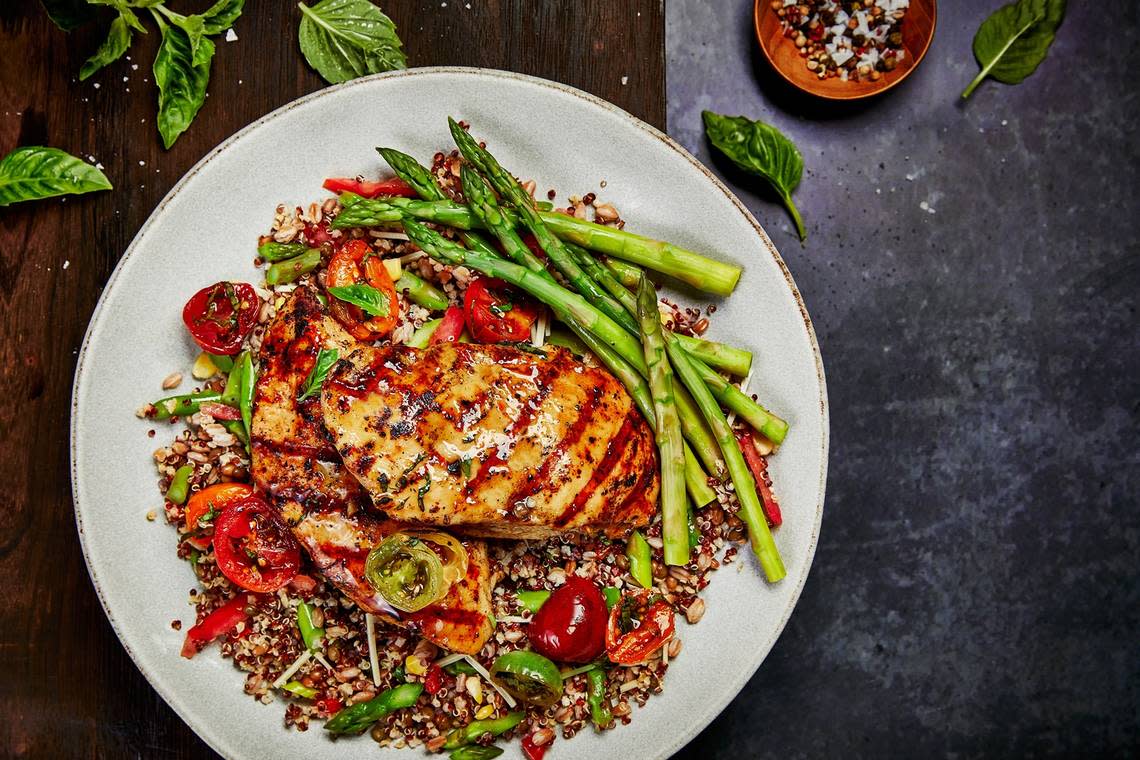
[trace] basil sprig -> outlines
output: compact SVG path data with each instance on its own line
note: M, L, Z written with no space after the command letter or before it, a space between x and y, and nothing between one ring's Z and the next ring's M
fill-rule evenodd
M328 288L328 292L336 298L359 307L369 315L375 317L384 317L390 314L391 307L387 295L373 286L361 283L351 285L332 287Z
M110 6L117 14L110 24L107 35L97 50L83 65L80 71L80 79L85 80L125 55L133 41L133 32L147 33L135 11L149 12L161 31L162 37L152 71L159 89L157 125L165 148L169 149L193 121L205 100L211 64L216 48L210 37L229 30L242 13L245 0L218 0L203 13L184 15L171 10L160 0L42 0L49 15L62 29L71 30L91 19L93 6Z
M12 203L69 194L77 194L110 189L112 185L101 170L59 149L39 146L27 146L16 149L0 160L0 206L6 206Z
M380 9L367 0L323 0L311 6L298 5L303 15L299 28L299 44L306 61L329 83L340 83L368 74L406 68L406 58L394 24Z
M754 121L742 116L731 117L717 114L707 110L702 113L706 132L711 143L743 170L760 176L767 180L780 196L792 217L801 242L807 237L802 219L791 198L792 193L799 183L803 173L803 159L795 145L775 127L759 121Z
M1044 59L1064 18L1067 0L1017 0L998 9L983 22L973 40L973 51L982 69L961 95L966 99L987 76L1007 84L1018 84L1031 74Z
M320 392L327 375L339 357L337 349L321 349L318 354L314 365L301 387L301 392L297 400L302 401Z

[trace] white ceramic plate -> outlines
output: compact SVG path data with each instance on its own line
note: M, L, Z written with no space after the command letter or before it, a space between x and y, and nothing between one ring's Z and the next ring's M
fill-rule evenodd
M421 757L422 750L380 751L369 737L331 742L317 724L305 734L283 728L283 704L261 705L242 693L243 675L211 649L191 661L178 656L184 634L171 630L171 619L193 620L186 593L196 584L188 564L175 556L173 530L162 521L148 522L144 514L161 505L151 453L172 432L161 426L154 440L133 410L161 394L160 381L173 370L188 371L196 351L180 321L181 306L192 292L220 279L252 280L256 238L269 227L277 204L299 205L324 196L322 178L385 171L374 146L395 146L427 161L437 149L450 145L446 116L467 119L505 165L561 195L594 191L618 207L632 230L741 264L745 271L736 294L718 304L711 335L754 350L756 370L751 389L791 422L790 437L770 466L786 521L775 535L789 574L781 583L766 585L751 555L715 574L705 596L708 611L698 626L678 625L685 652L669 669L665 691L633 714L633 724L598 736L588 729L570 742L558 740L550 757L666 757L688 742L737 695L768 653L791 613L809 570L821 520L828 445L827 401L822 365L809 318L785 265L755 220L726 188L671 139L606 102L563 85L502 72L454 68L427 68L380 75L323 90L275 111L224 142L186 175L156 209L121 260L95 310L77 366L73 398L72 474L77 523L91 576L115 631L142 672L173 709L216 750L226 757ZM515 741L506 757L519 756Z

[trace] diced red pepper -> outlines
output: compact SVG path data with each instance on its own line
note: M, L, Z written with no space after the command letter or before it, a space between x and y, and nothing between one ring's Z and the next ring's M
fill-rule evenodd
M765 458L759 454L751 434L745 431L735 434L747 464L752 473L764 513L769 525L774 527L782 524L782 514L778 503L771 489L772 482L767 470L767 463Z
M257 600L258 596L242 592L209 614L203 620L188 631L181 652L182 657L192 658L208 644L215 639L229 632L239 623L249 619L245 609Z
M533 740L533 734L529 734L522 739L521 744L522 751L528 760L543 760L544 756L550 745L549 744L541 745L536 745Z
M439 692L442 687L442 669L437 665L433 664L429 669L425 678L424 689L428 694L433 696Z
M333 715L343 709L343 703L338 699L334 697L327 697L316 700L316 706L327 715Z
M350 192L365 198L374 198L384 196L399 196L411 198L418 198L419 196L415 189L398 177L394 177L383 181L368 181L355 178L329 178L324 181L323 186L327 190L338 193L345 192Z
M463 308L456 306L450 306L445 312L442 320L429 340L429 345L441 343L452 343L457 342L462 334L465 324L465 314Z

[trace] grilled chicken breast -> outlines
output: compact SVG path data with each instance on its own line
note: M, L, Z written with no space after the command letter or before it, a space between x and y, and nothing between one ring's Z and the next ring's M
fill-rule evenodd
M325 425L344 463L372 495L374 503L389 516L402 521L448 527L470 535L511 538L543 538L563 532L581 530L617 535L647 524L654 511L659 487L657 456L651 431L622 386L607 372L578 362L565 350L551 346L538 353L498 345L442 344L422 350L401 346L358 349L333 367L322 394Z
M467 577L453 585L444 599L414 614L395 612L364 579L363 568L368 552L386 536L402 528L401 524L372 513L368 496L342 462L324 425L318 396L296 401L321 348L335 348L342 356L360 346L324 309L313 291L301 288L293 293L269 325L261 347L262 365L255 389L251 441L253 478L285 518L321 573L359 606L387 620L420 631L427 639L454 652L477 653L493 631L491 593L495 581L484 542L465 541L469 562Z

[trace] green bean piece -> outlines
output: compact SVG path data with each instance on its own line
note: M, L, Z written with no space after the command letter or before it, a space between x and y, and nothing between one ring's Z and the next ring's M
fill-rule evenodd
M538 612L551 595L551 591L538 590L540 591L517 591L516 595L521 606L528 610L533 614Z
M304 253L309 250L307 246L301 243L280 243L273 241L269 241L258 246L258 255L263 261L274 262L296 257Z
M315 626L312 619L312 609L307 603L301 602L297 608L297 620L302 639L307 649L311 651L320 651L322 644L322 638L324 634L324 628Z
M491 760L503 754L503 749L494 745L488 746L472 745L470 746L462 747L450 753L449 760Z
M385 691L368 701L355 704L341 710L324 724L324 729L334 734L361 733L374 723L396 710L411 707L419 697L423 689L423 684L413 683L400 685Z
M443 311L450 305L448 298L441 290L409 271L405 270L395 283L396 292L405 293L410 300L423 307L433 311Z
M184 417L198 412L201 403L212 403L221 401L221 394L215 391L203 391L201 392L168 397L153 402L156 412L154 418L160 420L168 419L173 416Z
M406 341L405 345L420 349L424 348L429 344L431 337L442 322L442 318L436 318L425 323L415 330L412 336Z
M606 678L606 671L600 668L596 668L587 672L588 690L588 702L590 709L592 722L597 728L602 729L610 725L613 719L612 711L605 692Z
M444 667L445 671L452 675L457 675L461 674L469 676L478 675L478 671L465 660L458 660Z
M234 356L220 355L207 352L206 353L214 365L219 371L227 373L231 371L234 365Z
M627 555L630 561L630 575L644 588L653 588L651 548L640 532L635 530L631 534L627 544Z
M313 688L307 687L298 681L292 680L284 685L284 689L302 698L311 699L317 695L318 691Z
M240 388L239 407L247 434L251 439L252 411L254 391L257 377L257 370L252 360L252 356L249 352L245 352L242 357L241 382Z
M621 599L621 589L614 587L605 587L603 590L603 595L605 599L608 611Z
M402 665L397 665L392 671L393 680L398 683L406 682L406 671Z
M249 442L248 436L241 420L219 420L218 422L229 432L244 445L248 446Z
M243 352L233 359L233 365L227 377L227 381L222 392L220 399L221 403L238 408L241 387L242 365L247 352Z
M178 505L183 505L188 497L189 485L189 480L195 469L190 465L184 465L176 470L166 493L166 499L172 503Z
M319 266L321 259L321 253L319 249L309 249L301 255L272 264L266 271L265 278L266 283L270 286L289 283L314 270Z
M520 723L525 715L525 711L516 711L499 718L484 720L477 720L462 727L451 731L447 736L447 741L442 749L450 750L476 743L483 735L488 734L498 736L512 729Z

